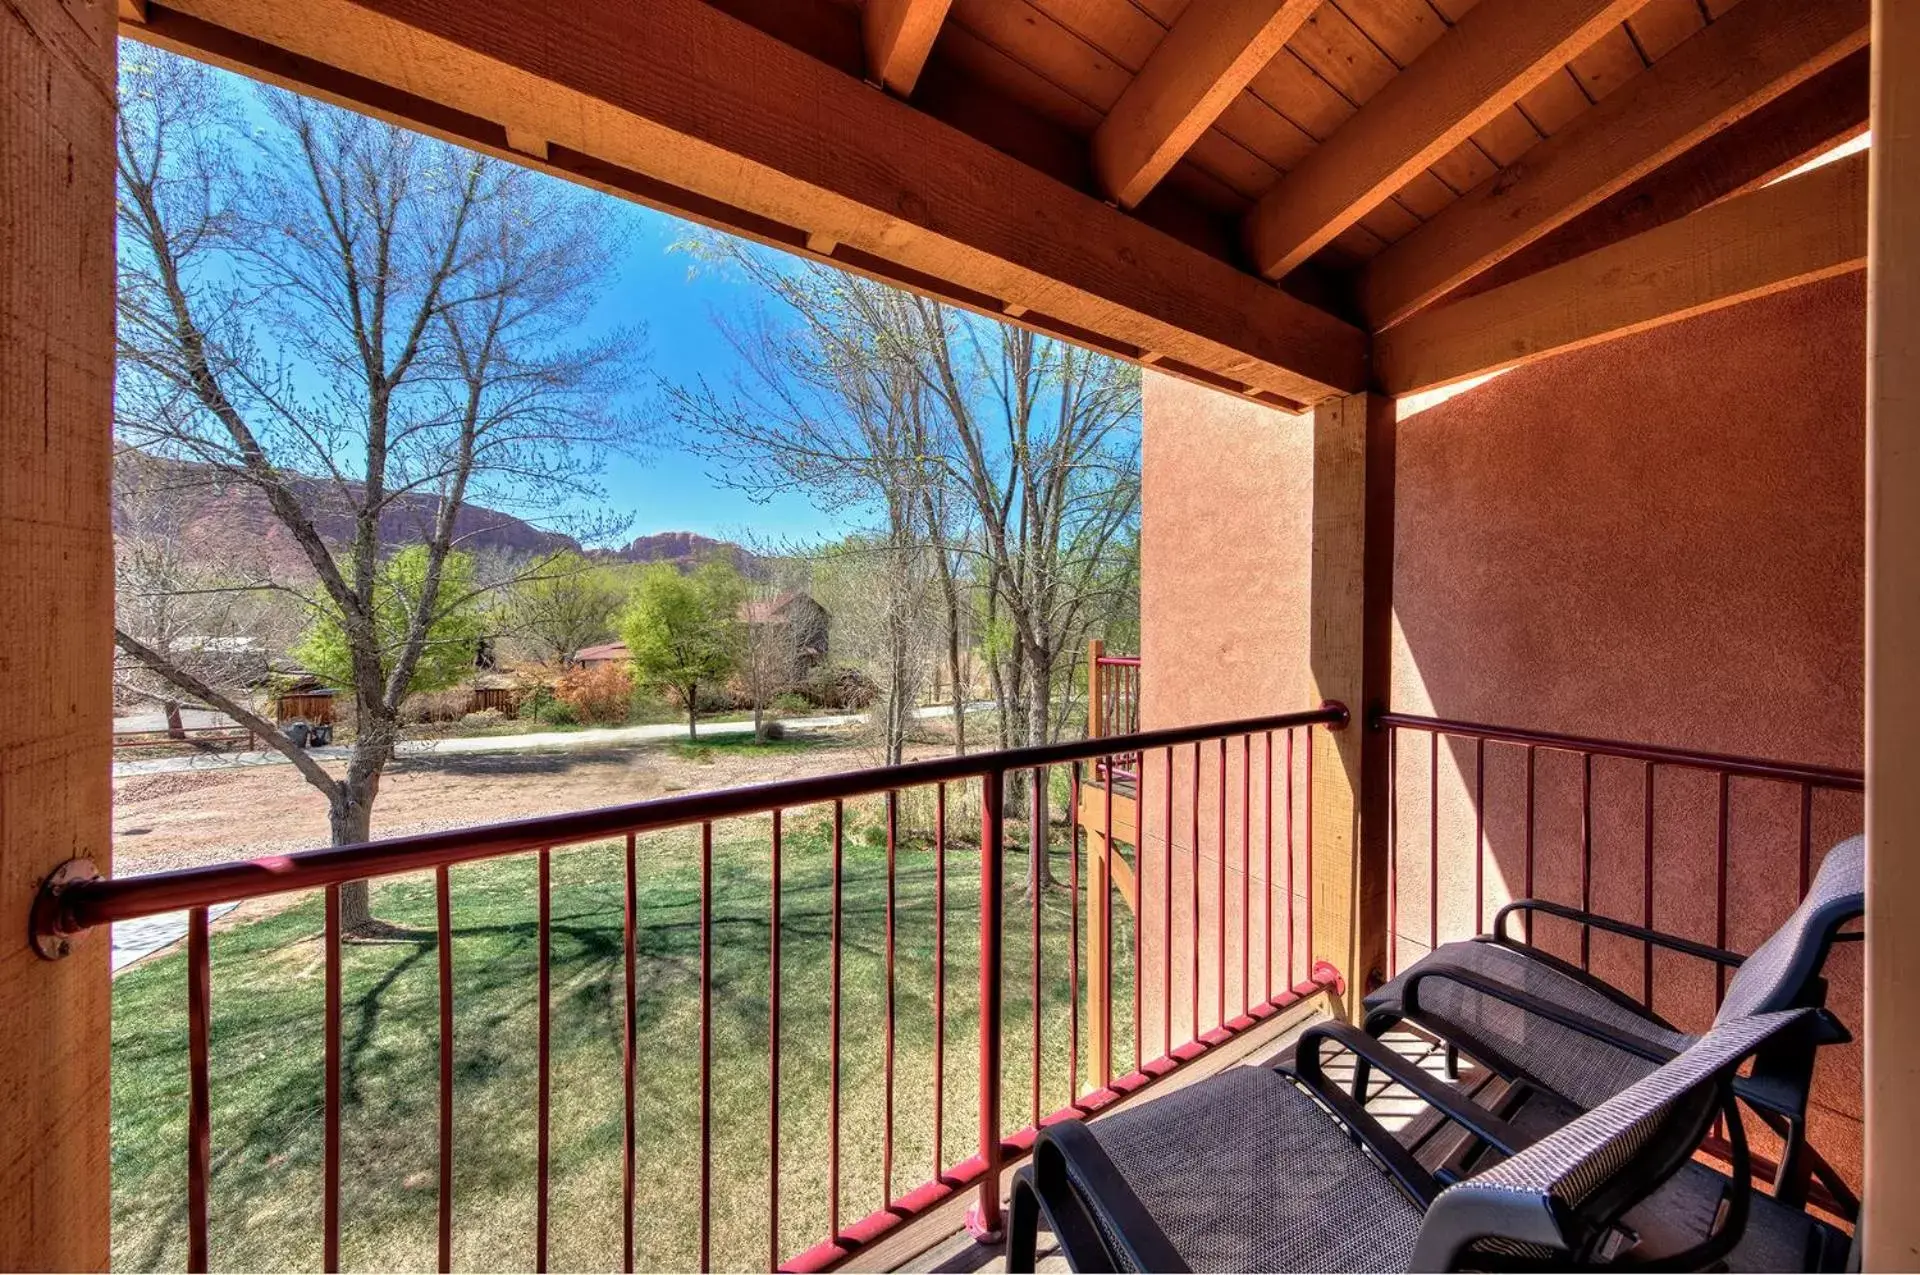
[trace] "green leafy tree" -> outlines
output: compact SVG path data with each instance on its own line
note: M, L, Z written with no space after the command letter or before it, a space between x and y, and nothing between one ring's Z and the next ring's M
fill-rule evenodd
M470 554L450 552L439 566L437 588L430 585L431 555L427 545L411 545L386 559L375 577L373 612L384 677L390 676L415 630L423 627L425 636L405 691L410 694L450 688L472 675L478 644L487 629L475 601L474 564ZM321 679L340 688L351 688L355 674L354 653L338 614L324 610L313 621L294 648L295 658ZM423 605L432 611L421 622Z
M629 606L621 616L619 628L628 648L635 681L672 689L686 704L690 738L697 738L697 698L700 687L722 683L739 667L745 630L738 613L746 596L746 584L733 564L715 558L686 576L667 563L654 564L642 573Z
M515 581L508 589L503 610L508 630L520 637L540 660L570 666L578 649L606 640L627 597L627 585L617 570L595 564L579 553L561 552L543 561L536 570Z

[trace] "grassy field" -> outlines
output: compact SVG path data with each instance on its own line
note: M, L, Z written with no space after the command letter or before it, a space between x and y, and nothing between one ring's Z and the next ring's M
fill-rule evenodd
M323 971L319 897L262 920L215 930L213 942L211 1257L216 1268L271 1270L319 1266ZM376 913L404 931L391 941L349 944L345 956L342 1258L348 1269L431 1269L437 1202L437 961L430 875L376 885ZM535 1161L536 859L525 856L454 868L455 1265L466 1269L532 1266ZM617 1269L621 1254L621 848L608 843L553 853L552 1265L557 1269ZM636 1264L646 1269L694 1267L698 1192L698 845L689 830L642 839L639 854ZM713 1261L718 1268L764 1268L767 1258L769 834L765 819L723 824L715 830ZM178 1268L184 1264L186 1094L184 958L178 952L144 962L114 983L114 1260L122 1268ZM827 1233L830 849L823 815L789 815L782 878L781 1254L802 1249ZM849 808L845 852L842 1221L852 1221L882 1204L885 852L877 802ZM929 1176L932 1152L935 855L925 838L906 837L897 858L896 1194ZM945 1157L950 1164L972 1151L976 1135L978 852L957 843L948 848ZM1005 1127L1024 1124L1030 1099L1031 959L1024 848L1009 847L1005 994ZM1045 1108L1067 1101L1069 893L1047 893L1042 950ZM1130 1055L1130 986L1116 988L1115 1054ZM1050 863L1063 882L1068 872L1067 831L1056 828Z

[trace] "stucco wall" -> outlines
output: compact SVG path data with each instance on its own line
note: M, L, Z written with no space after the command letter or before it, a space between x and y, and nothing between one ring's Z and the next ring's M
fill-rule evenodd
M1856 274L1517 370L1402 421L1398 438L1393 702L1403 712L1844 766L1862 763L1864 285ZM1310 424L1157 376L1146 390L1142 608L1143 722L1149 727L1305 706ZM1730 945L1749 949L1791 908L1797 883L1798 793L1737 782L1730 791ZM1656 783L1655 924L1713 940L1716 791L1709 780L1664 770ZM1603 760L1594 766L1593 899L1598 909L1637 920L1642 903L1642 768ZM1415 960L1429 940L1428 740L1408 733L1399 746L1398 960ZM1438 749L1441 939L1474 931L1473 745L1450 741ZM1537 768L1534 893L1571 902L1579 900L1579 763L1541 753ZM1486 757L1485 915L1520 888L1524 872L1522 751L1491 746ZM1815 1141L1839 1163L1858 1163L1859 1061L1850 1048L1823 1063ZM1713 981L1679 961L1657 963L1655 1008L1685 1027L1711 1016ZM1858 800L1820 798L1814 813L1816 847L1859 829ZM1594 968L1638 990L1640 947L1597 938ZM1832 964L1838 1009L1858 1028L1858 951L1843 947ZM1542 942L1578 953L1570 936L1543 932Z

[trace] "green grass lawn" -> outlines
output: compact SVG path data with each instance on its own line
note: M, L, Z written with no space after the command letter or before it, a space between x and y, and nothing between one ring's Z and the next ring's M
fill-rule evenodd
M211 1257L216 1268L270 1270L320 1265L323 946L318 895L268 919L217 930L213 938ZM418 875L376 885L376 913L419 937L348 945L345 955L342 1259L349 1269L431 1269L435 1259L437 1191L437 1001L432 878ZM467 1268L531 1267L533 1254L536 1047L536 859L526 855L453 869L455 1026L455 1266ZM555 1269L618 1269L621 1237L621 847L607 844L555 852L552 863L552 1264ZM688 1270L698 1261L698 848L692 830L641 839L639 861L636 1265ZM769 867L765 818L715 828L713 1262L720 1268L763 1268L767 1260ZM122 1268L182 1267L185 1257L185 958L177 952L145 962L115 981L113 1101L114 1260ZM827 1233L830 855L825 819L815 812L788 816L782 884L781 1250L784 1257ZM877 802L849 808L845 855L842 1224L882 1204L885 855ZM895 1193L931 1174L935 856L924 838L903 838L898 868ZM978 854L957 842L948 848L945 1157L952 1164L976 1149ZM1021 893L1028 857L1014 846L1007 857L1004 1127L1023 1125L1030 1105L1031 912ZM1045 897L1043 969L1044 1109L1067 1101L1069 893L1062 886ZM1131 1056L1130 985L1116 987L1115 1057ZM1056 828L1051 866L1065 882L1067 830ZM1116 952L1131 951L1124 908L1116 908Z

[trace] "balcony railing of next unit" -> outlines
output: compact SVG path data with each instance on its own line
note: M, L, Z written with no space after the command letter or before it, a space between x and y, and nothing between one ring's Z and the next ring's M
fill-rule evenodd
M420 948L437 952L437 1029L423 1006L421 1051L437 1056L437 1265L448 1270L455 1250L456 1102L471 1070L456 1064L456 945L465 933L452 886L464 866L515 855L531 861L528 936L538 957L525 989L538 1009L525 1039L502 1026L492 1054L531 1047L538 1059L519 1103L494 1116L534 1142L529 1179L531 1256L545 1270L553 1221L557 1108L579 1129L578 1094L553 1079L555 935L574 946L589 914L554 916L554 882L605 865L601 910L623 914L618 953L605 967L621 1051L619 1196L595 1208L621 1208L620 1259L635 1265L637 1193L662 1171L641 1152L636 1129L664 1118L636 1098L680 1054L697 1054L697 1115L675 1129L676 1146L697 1145L678 1265L753 1262L796 1270L825 1269L952 1196L976 1190L979 1225L998 1227L1000 1174L1051 1120L1098 1112L1340 979L1311 955L1313 732L1345 727L1346 709L1329 704L1313 711L899 765L139 877L100 879L76 862L56 874L35 910L35 938L44 955L59 956L89 929L186 909L184 1259L194 1271L209 1266L209 1229L244 1222L209 1205L240 1156L213 1157L215 1012L228 971L272 955L209 931L209 908L294 891L323 891L317 1083L286 1101L311 1105L321 1129L310 1174L320 1264L338 1269L343 1231L369 1214L342 1208L343 963L341 889L349 882L431 873L433 929L420 929ZM663 836L697 837L699 897L683 901L698 934L697 1010L670 1040L638 1024L666 974L635 939L642 877ZM1116 920L1111 889L1081 898L1084 858L1120 858L1119 844L1133 847L1131 878L1155 904L1138 925ZM1069 889L1009 897L1008 877L1037 865L1020 847L1038 828L1041 866L1056 861ZM859 854L874 925L858 948L848 942L850 863ZM764 1157L752 1185L716 1216L713 1184L741 1156ZM858 1029L846 971L877 956L885 974ZM1083 934L1100 936L1103 1003L1083 1017ZM716 1070L718 1030L764 1051L757 1069ZM1114 825L1115 756L1132 758L1130 825ZM931 1061L907 1092L895 1068L901 1049ZM715 872L715 827L750 847ZM896 993L909 980L932 1014L909 1018ZM946 1135L954 1110L977 1116L977 1138ZM1043 816L1057 783L1067 796L1064 829ZM1082 803L1102 793L1097 853ZM275 1164L299 1153L254 1147L248 1164ZM783 953L821 955L826 969L783 964ZM849 1118L851 1069L869 1086ZM412 1188L417 1198L434 1183L424 1156ZM272 1136L290 1138L312 1119L288 1117ZM911 1148L896 1133L931 1110ZM742 1109L757 1106L758 1136L740 1131ZM639 1221L650 1232L669 1224L656 1204ZM823 1032L783 1059L799 1027ZM716 924L716 882L727 894L724 934ZM876 817L854 842L855 807ZM901 956L908 930L932 943ZM949 899L948 874L961 877L960 904ZM842 1186L867 1183L857 1201Z

